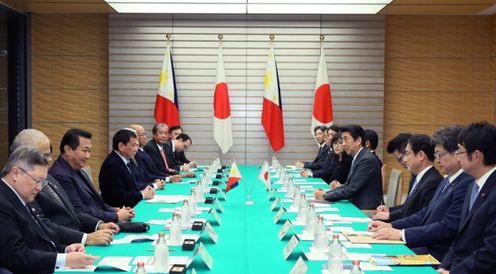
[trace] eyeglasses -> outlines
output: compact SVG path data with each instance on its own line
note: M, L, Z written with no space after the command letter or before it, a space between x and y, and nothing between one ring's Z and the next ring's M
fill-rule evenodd
M467 151L461 151L457 150L455 153L457 156L467 153Z
M448 152L444 152L442 153L434 153L434 155L435 159L439 160L440 158L450 153Z
M397 158L396 159L397 161L401 163L402 162L404 157L405 157L405 152L404 152Z
M44 153L43 155L45 159L49 162L52 160L51 156L51 152L49 153Z
M46 179L36 178L23 169L24 168L17 167L17 168L30 177L31 177L36 185L39 186L41 185L42 188L46 186L48 183L48 181Z

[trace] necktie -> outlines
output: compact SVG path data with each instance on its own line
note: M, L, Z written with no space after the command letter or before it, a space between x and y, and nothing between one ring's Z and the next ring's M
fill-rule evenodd
M47 193L58 202L63 205L64 204L61 198L60 197L53 188L51 184L52 183L48 183L44 188Z
M444 193L448 188L448 187L450 184L449 177L446 178L442 181L440 185L441 189L441 192L439 193Z
M469 212L470 212L475 202L478 195L479 187L477 183L475 182L474 181L472 188L472 190L469 203Z
M417 179L416 175L413 175L409 184L410 188L410 190L409 194L410 196L413 192L415 188L418 183L416 177Z
M163 149L164 148L161 148L159 149L163 160L167 170L169 170L169 168L166 157L165 153Z

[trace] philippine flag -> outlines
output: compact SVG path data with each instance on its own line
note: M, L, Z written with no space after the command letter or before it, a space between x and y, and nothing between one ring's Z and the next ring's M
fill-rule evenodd
M165 53L162 68L160 74L160 80L158 92L156 99L155 105L154 116L157 123L165 123L169 127L180 125L179 112L177 94L176 88L174 71L171 53L170 49L170 45L168 45Z
M236 187L237 187L239 183L238 183L242 178L241 174L235 162L233 162L233 163L231 166L230 172L226 187L225 191L226 193Z
M285 146L284 133L284 129L282 107L282 103L280 94L279 79L273 44L271 45L266 66L266 71L264 77L264 89L263 108L261 118L262 125L273 150L278 151Z

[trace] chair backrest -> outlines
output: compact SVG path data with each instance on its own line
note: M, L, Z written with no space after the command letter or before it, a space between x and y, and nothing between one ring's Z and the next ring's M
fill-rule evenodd
M398 190L402 188L400 186L401 178L401 171L396 169L392 169L389 180L388 189L386 199L386 206L390 207L396 205L398 192L402 192Z

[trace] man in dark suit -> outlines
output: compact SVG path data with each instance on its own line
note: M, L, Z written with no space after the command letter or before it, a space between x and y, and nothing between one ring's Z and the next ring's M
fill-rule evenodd
M315 158L312 162L299 161L294 164L298 168L304 168L312 170L321 169L324 164L326 160L329 153L330 149L329 145L325 143L326 137L326 133L327 127L323 126L316 126L314 129L314 137L318 144L319 148L318 152Z
M152 130L152 139L143 147L145 152L149 155L153 162L157 171L161 174L167 174L166 182L179 182L182 177L190 177L195 174L189 173L184 173L179 175L178 171L174 169L175 164L172 161L167 155L165 149L165 145L169 139L168 130L167 125L163 123L155 124ZM180 176L173 176L178 175Z
M365 148L369 150L376 158L379 162L381 167L383 166L383 162L375 152L376 149L378 145L378 136L376 132L376 131L370 129L366 129L364 130L365 142Z
M169 138L167 125L163 123L155 124L152 130L152 140L146 143L143 148L145 152L149 155L153 162L157 171L161 174L163 174L168 177L172 175L177 175L177 171L173 169L173 164L169 162L166 156L164 149L164 145L168 140Z
M133 174L138 185L142 188L142 186L150 185L157 189L163 189L165 180L170 175L166 174L162 174L158 172L152 160L148 154L144 151L143 147L146 142L146 132L144 128L140 125L135 124L129 126L129 129L134 130L137 136L139 146L137 152L134 157L131 161L134 167ZM178 178L180 181L180 176Z
M474 274L495 273L496 265L496 161L496 127L486 122L472 123L462 131L458 137L458 147L457 154L463 170L475 179L469 187L462 209L459 228L449 250L438 269L438 273L467 274Z
M128 129L120 129L113 137L112 143L113 151L107 157L102 164L100 171L99 178L100 186L102 197L106 203L112 206L117 207L125 206L126 207L133 207L139 202L144 199L150 199L154 197L154 188L148 185L144 189L140 189L132 173L134 168L131 161L134 157L139 146L136 133Z
M83 212L76 213L66 193L52 175L48 175L46 184L31 205L37 211L52 222L62 226L88 233L85 243L87 245L100 245L109 243L112 239L112 234L119 231L119 227L113 223L105 223ZM51 148L50 141L47 136L40 131L35 129L24 129L16 136L11 146L11 152L22 146L28 146L33 147L43 154L49 163L51 160Z
M429 136L420 134L411 136L406 147L403 159L409 171L416 176L410 192L405 202L401 205L388 208L385 206L380 207L378 212L374 215L374 219L388 221L392 221L412 215L427 206L431 200L439 184L443 178L435 168L433 162L435 158L434 153L434 146Z
M430 254L440 261L443 259L458 229L462 207L469 185L474 181L473 177L463 172L459 160L455 153L458 148L457 136L463 128L456 126L441 129L431 137L435 145L435 154L440 170L448 176L441 182L428 206L411 216L388 223L377 221L372 222L369 226L370 230L376 233L372 236L377 239L402 240L417 254Z
M121 208L113 208L105 203L94 187L89 177L82 169L91 156L91 133L80 129L70 129L63 136L60 146L60 155L49 170L49 173L57 180L64 190L69 198L76 212L82 212L90 215L105 222L110 222L127 221L134 217L134 211L130 208L123 207Z
M175 151L175 157L178 162L182 165L187 164L188 167L193 167L197 166L197 163L186 158L185 151ZM182 127L178 125L170 128L169 127L169 132L171 139L176 139L178 135L184 133Z
M382 182L379 164L374 155L364 148L364 132L362 127L357 125L350 125L341 128L343 144L346 153L353 157L351 168L346 182L343 183L336 181L331 182L331 190L327 192L321 189L317 190L314 194L315 198L320 200L324 199L328 201L335 201L347 199L351 201L356 206L361 209L375 209L381 203L383 194L382 189Z
M48 163L42 154L33 148L24 146L17 149L11 154L2 172L2 180L0 184L0 241L2 248L0 255L0 265L13 273L51 273L58 269L65 267L82 268L92 264L98 258L84 253L84 246L80 244L72 244L67 239L64 230L54 230L38 216L32 212L28 204L33 201L46 183Z
M173 138L167 141L164 145L164 147L167 159L171 162L175 170L179 171L184 170L189 170L189 165L185 165L175 157L177 156L176 152L183 152L188 149L192 145L192 141L189 135L182 133Z

